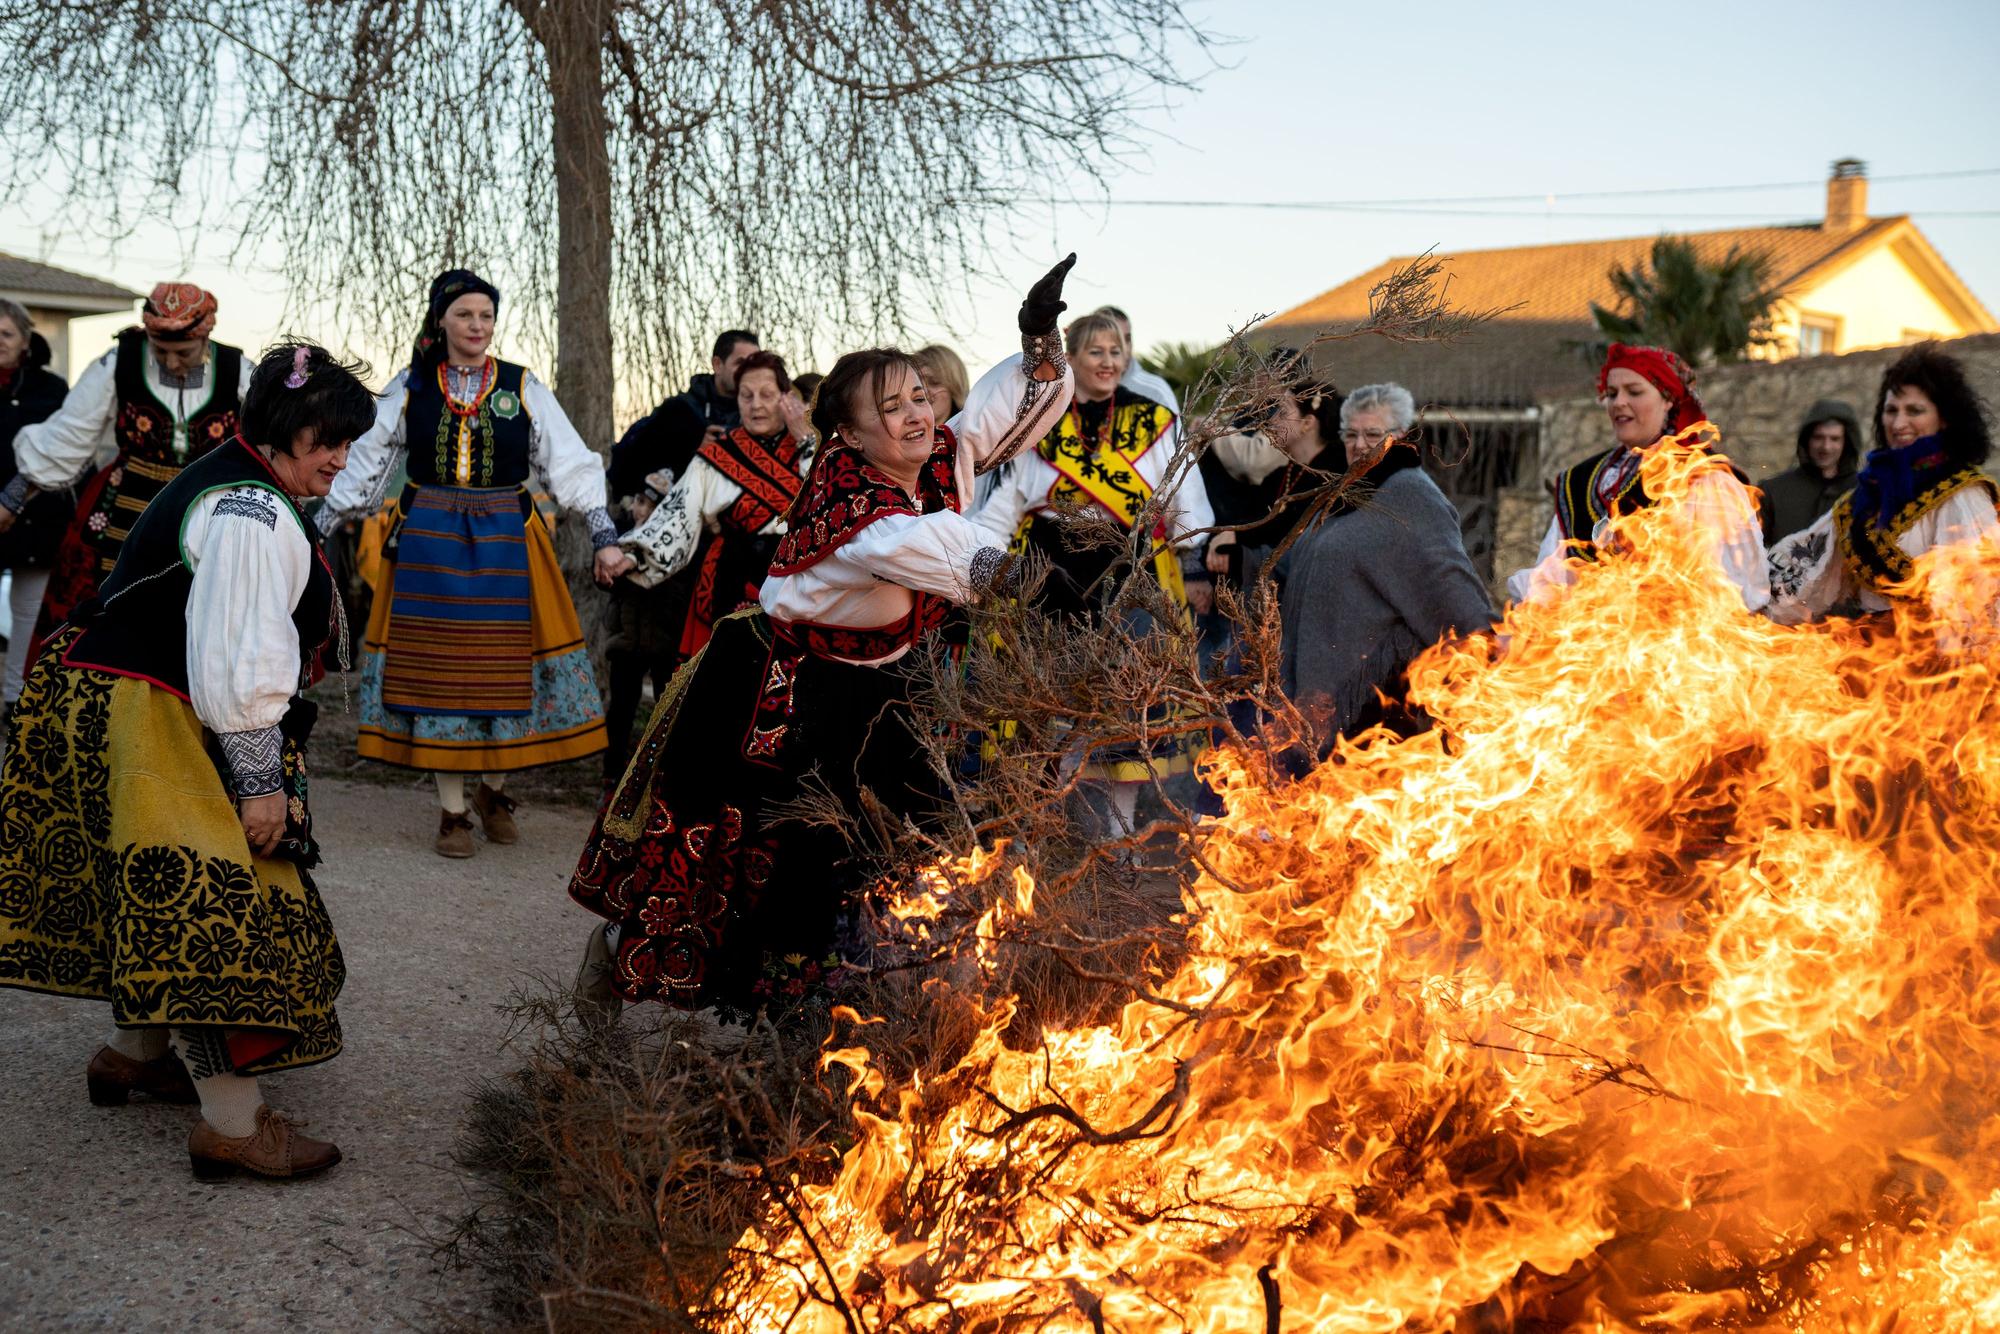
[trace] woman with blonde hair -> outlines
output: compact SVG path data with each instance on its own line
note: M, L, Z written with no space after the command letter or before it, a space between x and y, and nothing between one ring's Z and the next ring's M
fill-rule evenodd
M911 359L917 367L926 392L940 420L947 420L962 410L967 400L970 384L967 368L959 356L950 348L941 344L931 344L911 353Z
M1097 621L1104 615L1122 578L1118 568L1126 561L1159 581L1190 630L1181 555L1199 568L1198 551L1215 520L1200 474L1193 466L1175 467L1179 432L1176 412L1120 383L1129 363L1130 345L1114 316L1094 311L1069 325L1065 344L1076 384L1071 406L1035 448L1020 455L973 518L1016 553L1037 549L1066 577L1043 587L1040 598L1043 611ZM1190 770L1198 747L1188 732L1169 732L1169 738L1146 746L1097 748L1086 760L1088 775L1109 782L1115 815L1125 831L1132 827L1139 785L1154 778ZM1130 532L1145 521L1151 530L1133 534L1134 543L1114 548L1075 542L1058 517L1063 510L1094 505ZM1163 487L1169 490L1157 507L1151 503Z

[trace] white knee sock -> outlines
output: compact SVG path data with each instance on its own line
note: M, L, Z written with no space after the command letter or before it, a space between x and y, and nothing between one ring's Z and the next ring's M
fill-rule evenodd
M150 1062L166 1055L169 1049L167 1029L163 1026L115 1029L106 1045L133 1061Z
M442 809L447 813L464 814L467 810L463 775L438 772L433 775Z
M9 601L10 623L4 682L0 687L0 701L9 706L16 703L22 691L28 652L50 571L15 569L9 578Z
M481 775L481 780L488 788L497 793L503 790L506 777L505 773L495 774L488 774Z
M218 1133L227 1138L240 1138L257 1132L256 1112L264 1104L256 1078L235 1074L221 1031L210 1028L175 1028L171 1032L172 1047L190 1074L199 1099L203 1119Z
M1132 833L1136 827L1136 807L1142 782L1115 782L1110 785L1115 817L1119 826L1116 832L1121 836Z

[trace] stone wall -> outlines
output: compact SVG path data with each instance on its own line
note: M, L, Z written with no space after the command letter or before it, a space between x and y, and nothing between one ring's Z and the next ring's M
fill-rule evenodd
M1701 371L1697 386L1713 420L1721 427L1726 451L1754 482L1794 465L1798 421L1816 400L1829 397L1845 399L1856 409L1865 433L1872 433L1873 398L1883 371L1905 349L1892 347L1831 356L1738 364ZM1567 467L1607 447L1610 440L1602 409L1592 397L1575 397L1541 403L1541 424L1536 461L1521 468L1521 486L1501 492L1493 584L1496 599L1503 597L1505 576L1532 563L1552 512L1548 484ZM1963 362L1974 385L1992 408L2000 409L2000 335L1988 334L1951 341L1943 346Z

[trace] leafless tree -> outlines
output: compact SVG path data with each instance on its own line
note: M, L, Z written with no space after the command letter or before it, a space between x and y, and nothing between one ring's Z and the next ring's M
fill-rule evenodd
M412 334L429 277L447 262L475 265L510 294L512 337L534 352L554 348L554 383L573 422L596 448L609 446L618 369L638 393L656 390L671 363L695 360L718 327L770 329L801 348L900 331L917 298L946 295L952 275L976 271L1011 207L1056 183L1105 178L1146 104L1192 85L1215 40L1171 0L705 0L0 0L0 61L10 90L0 126L0 200L52 187L76 215L117 236L148 216L223 231L245 257L275 248L297 310L331 306L345 333L378 348ZM563 552L576 580L589 564L575 537Z
M490 269L535 327L515 326L545 349L553 314L556 382L571 415L593 443L611 434L614 366L650 381L668 358L691 358L719 322L773 327L800 341L896 331L911 301L977 261L1010 207L1060 178L1100 176L1131 141L1133 114L1150 100L1187 86L1213 41L1174 0L1114 0L1081 8L1048 0L365 0L0 0L0 57L10 74L0 194L44 183L114 232L150 214L224 229L250 247L274 242L298 299L333 298L340 315L376 340L412 329L427 278L447 260Z

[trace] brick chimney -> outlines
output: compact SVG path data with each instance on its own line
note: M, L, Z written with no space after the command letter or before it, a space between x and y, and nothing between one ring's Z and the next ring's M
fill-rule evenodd
M1827 189L1824 229L1829 232L1848 232L1864 227L1868 223L1866 163L1858 159L1844 158L1833 163Z

